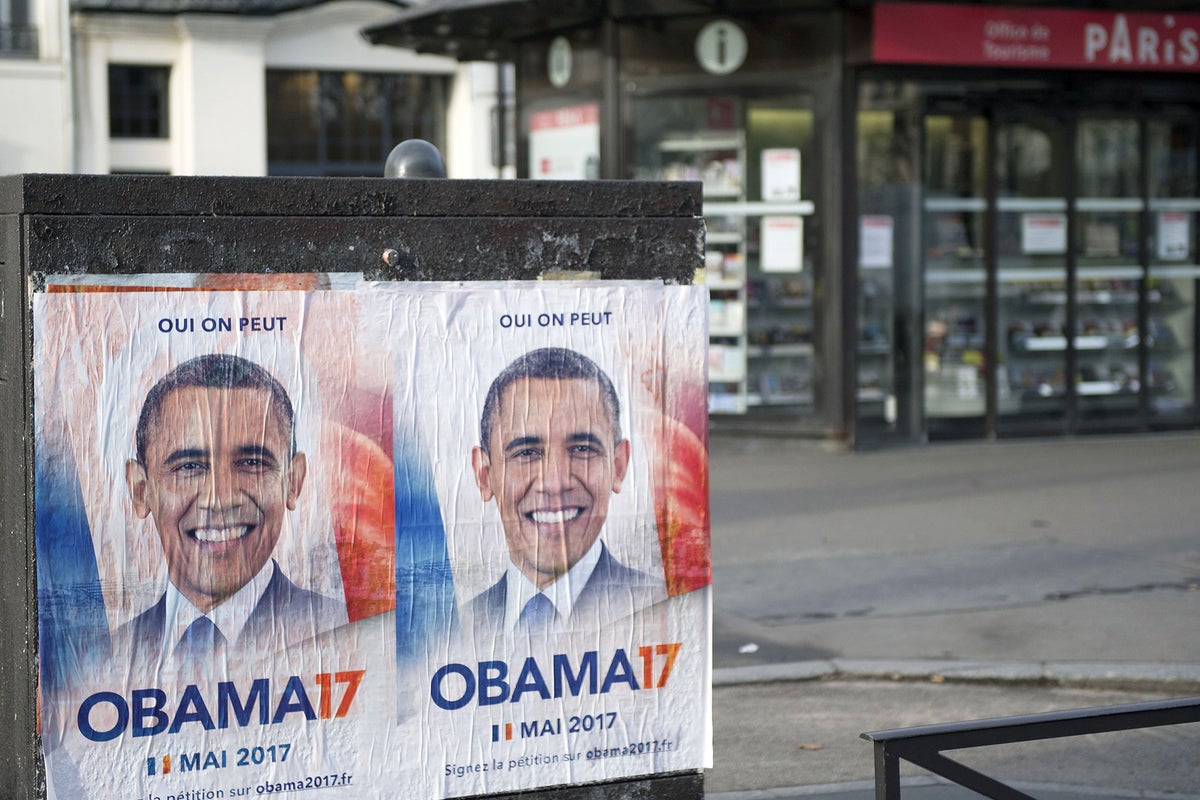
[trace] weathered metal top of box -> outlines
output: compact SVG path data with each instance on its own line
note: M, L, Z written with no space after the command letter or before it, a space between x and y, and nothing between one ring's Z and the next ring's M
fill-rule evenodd
M272 16L318 5L326 0L71 0L70 7L72 12L100 13L104 12L154 15L196 13L221 14L235 14L245 16ZM404 9L411 4L403 0L383 0Z
M30 276L70 273L121 274L165 273L352 272L374 280L533 280L549 273L588 273L604 279L655 279L688 284L703 264L704 227L701 184L621 181L263 178L135 176L23 175L0 178L0 264L19 265Z
M118 216L429 217L605 217L617 218L700 217L702 205L701 185L697 182L477 180L358 178L272 178L26 174L0 177L0 213Z

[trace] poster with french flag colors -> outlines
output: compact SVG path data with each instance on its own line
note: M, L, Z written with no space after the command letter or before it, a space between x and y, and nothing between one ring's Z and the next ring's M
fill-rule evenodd
M33 297L35 506L40 664L40 725L49 797L116 800L196 800L231 797L452 798L609 781L711 766L711 625L706 388L707 298L703 288L655 282L379 283L338 275L258 276L156 275L106 279L50 278Z

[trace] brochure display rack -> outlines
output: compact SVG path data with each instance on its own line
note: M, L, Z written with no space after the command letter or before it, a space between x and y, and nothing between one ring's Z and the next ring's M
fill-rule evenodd
M709 409L716 414L743 414L751 412L813 413L813 266L805 242L805 220L816 211L813 202L802 198L800 137L794 122L809 113L789 109L784 116L793 127L785 137L777 131L761 131L755 121L755 103L731 98L672 98L657 102L657 130L648 125L639 130L639 178L701 181L703 186L706 239L704 281L710 291Z

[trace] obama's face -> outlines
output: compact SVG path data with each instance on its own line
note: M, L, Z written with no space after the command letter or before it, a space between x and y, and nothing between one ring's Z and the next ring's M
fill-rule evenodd
M162 400L160 413L148 431L143 462L129 460L125 473L137 517L152 517L162 543L172 583L200 610L207 612L243 587L269 560L286 521L288 511L294 509L307 471L304 454L292 454L291 433L267 389L251 388L214 388L187 386L171 390Z
M620 491L629 464L630 446L628 440L617 440L612 409L607 408L596 380L520 378L505 388L496 409L487 449L475 447L471 456L474 473L484 502L495 499L513 563L539 588L547 587L573 566L595 542L604 524L611 495Z

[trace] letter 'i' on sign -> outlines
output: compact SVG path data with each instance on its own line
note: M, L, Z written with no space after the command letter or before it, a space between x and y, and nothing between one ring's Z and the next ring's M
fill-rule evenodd
M728 75L740 68L748 55L748 43L745 34L740 27L730 21L718 20L705 25L698 34L695 43L695 53L698 62L703 69L712 74L719 75Z

